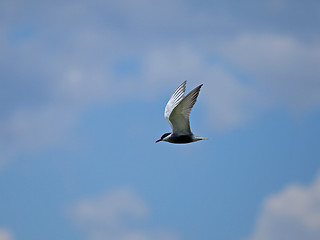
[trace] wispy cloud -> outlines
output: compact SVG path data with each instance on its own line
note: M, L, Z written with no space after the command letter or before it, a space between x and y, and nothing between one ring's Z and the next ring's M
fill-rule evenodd
M150 209L135 191L128 189L117 189L106 194L85 200L81 200L74 205L70 212L73 221L86 233L87 239L94 240L106 239L119 240L176 240L178 239L175 234L164 231L152 231L144 229L143 224L147 219L150 214Z
M254 85L250 84L241 83L238 78L224 67L219 65L210 67L207 72L205 78L210 80L206 84L207 89L204 90L206 100L207 108L209 112L210 120L210 127L217 129L232 129L241 125L254 117L258 113L260 108L265 107L263 103L262 98L258 91L254 87Z
M303 186L295 184L290 185L279 193L267 198L262 207L261 213L258 219L250 240L267 240L271 239L275 240L286 239L298 240L302 239L311 240L315 240L320 238L320 190L320 174L319 172L316 178L309 186Z
M320 62L320 45L317 43L306 43L289 36L277 34L262 34L252 33L250 34L242 34L222 45L221 50L222 54L238 68L247 74L254 82L258 91L262 93L265 97L275 105L281 105L286 106L295 111L301 111L320 107L320 97L318 93L320 90L320 81L318 77L320 73L318 66Z
M14 240L12 233L8 229L0 228L0 240Z
M159 92L185 80L204 83L203 92L205 96L209 122L209 129L232 129L252 119L267 107L284 106L291 110L300 112L320 107L319 91L320 87L319 74L320 49L318 41L314 41L319 35L314 19L320 17L314 11L320 4L310 1L299 8L290 9L290 1L264 1L258 5L249 0L239 3L228 4L223 1L204 2L196 5L186 1L138 1L134 4L130 1L121 2L115 1L58 1L54 3L28 3L18 1L1 1L0 6L0 52L2 57L0 61L1 101L5 102L0 111L0 142L4 144L6 150L1 152L0 162L4 163L9 158L31 147L49 145L63 137L65 132L73 126L81 112L99 100L105 103L115 102L120 99L140 98L144 100L159 96ZM136 69L130 76L118 74L120 70L115 66L128 59L133 59ZM298 18L299 24L293 28L287 29L286 20L296 22ZM305 11L309 12L307 18L303 15ZM258 18L253 13L260 14Z

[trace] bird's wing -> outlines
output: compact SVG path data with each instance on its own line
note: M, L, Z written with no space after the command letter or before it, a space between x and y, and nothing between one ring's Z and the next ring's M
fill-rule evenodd
M199 94L201 88L203 84L201 84L190 92L190 93L179 102L171 112L171 113L168 119L172 128L173 133L182 134L192 134L190 127L189 117L192 109L196 101Z
M186 86L186 81L184 81L174 92L167 104L165 108L164 116L170 123L169 118L169 117L172 111L179 103L184 97Z

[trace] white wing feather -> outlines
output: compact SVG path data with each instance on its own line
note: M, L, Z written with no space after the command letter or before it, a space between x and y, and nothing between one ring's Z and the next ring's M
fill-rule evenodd
M175 134L192 134L190 127L189 117L192 109L196 101L200 91L202 84L201 84L190 92L186 97L181 96L183 97L182 98L172 109L168 118L166 117L171 125L172 131ZM171 98L169 101L170 102Z
M170 115L172 111L179 103L184 97L186 86L186 81L184 81L174 92L167 104L165 110L164 115L165 117L169 122L171 124L169 120Z

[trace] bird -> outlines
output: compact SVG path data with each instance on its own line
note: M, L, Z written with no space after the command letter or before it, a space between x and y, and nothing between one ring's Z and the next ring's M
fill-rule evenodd
M176 144L181 144L190 143L206 139L206 138L194 136L190 128L189 116L199 94L202 84L195 88L191 91L185 96L186 85L187 81L184 81L174 92L167 104L165 108L164 116L168 121L171 127L172 132L163 134L160 139L157 140L156 143L163 141Z

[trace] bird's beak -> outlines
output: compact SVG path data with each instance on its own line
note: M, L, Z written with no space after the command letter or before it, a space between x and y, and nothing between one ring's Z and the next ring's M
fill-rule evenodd
M158 140L154 143L157 143L163 140L161 139Z

